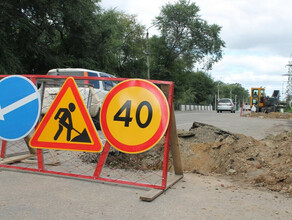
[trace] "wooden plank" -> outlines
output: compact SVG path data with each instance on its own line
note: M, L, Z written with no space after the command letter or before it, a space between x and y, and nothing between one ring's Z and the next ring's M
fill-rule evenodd
M173 109L171 117L171 130L170 147L170 151L172 155L173 161L174 170L176 175L183 175L183 171L181 159L180 154L179 144L178 140L178 136L177 132L175 116L174 109Z
M151 190L145 193L145 195L140 196L140 199L143 201L150 202L152 201L166 191L180 180L183 178L183 175L173 175L168 177L168 182L167 186L164 190L154 189Z
M60 159L56 152L53 150L49 150L43 153L49 153L52 159L52 162L44 162L44 165L48 165L55 166L62 164L61 163ZM20 161L23 163L32 164L36 164L38 163L37 158L33 158L31 159L27 159Z
M20 161L23 163L30 164L36 164L39 162L36 160L25 159L25 160ZM44 165L55 166L61 165L60 164L60 162L45 162Z
M176 123L175 117L174 108L172 108L171 121L171 128L170 147L170 152L172 156L173 160L174 171L176 175L183 175L183 171L182 164L181 160L180 153L178 138ZM161 89L166 96L167 98L169 94L169 85L161 85Z
M28 158L35 157L35 155L31 154L25 154L27 155L22 155L6 158L2 159L0 162L0 164L10 164L22 161L23 160Z

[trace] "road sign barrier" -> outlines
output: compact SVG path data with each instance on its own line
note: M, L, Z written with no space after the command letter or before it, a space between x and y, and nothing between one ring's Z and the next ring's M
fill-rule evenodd
M176 132L172 101L174 84L172 82L160 81L132 80L120 78L76 77L67 80L62 88L63 83L67 77L59 76L26 75L34 84L38 85L42 109L46 109L46 115L42 115L42 119L34 134L17 141L8 141L2 140L0 159L0 168L23 170L33 172L38 172L51 175L56 175L138 186L164 190L168 185L167 179L172 174L168 171L173 167L176 174L180 174L175 181L181 178L182 171ZM87 112L90 108L92 98L98 91L93 88L91 93L85 95L80 92L82 86L92 86L90 85L83 85L78 81L93 81L96 80L105 81L109 80L120 83L110 91L105 99L100 115L102 130L95 130ZM51 92L55 97L51 106L44 106L44 91L49 90L52 83L59 86L61 91L57 94ZM29 145L29 140L32 147L38 149L33 152ZM169 149L173 153L169 158ZM74 83L75 79L78 86Z
M169 108L168 103L164 95L160 89L152 83L145 80L127 80L119 84L108 93L101 110L101 125L105 136L109 143L118 150L127 153L141 153L153 147L163 136L168 126L169 120Z
M96 130L89 114L80 95L76 84L73 78L69 77L65 82L48 111L43 118L30 141L30 146L34 148L54 149L63 150L69 150L93 152L101 152L102 146Z
M22 76L10 76L3 78L0 82L0 94L1 92L0 101L0 137L4 140L13 141L21 139L28 135L33 128L36 124L39 118L40 112L40 98L39 93L37 89L33 83L28 79Z

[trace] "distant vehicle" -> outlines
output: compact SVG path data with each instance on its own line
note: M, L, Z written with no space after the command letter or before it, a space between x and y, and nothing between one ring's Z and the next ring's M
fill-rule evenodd
M76 80L76 83L78 86L79 91L88 110L90 114L97 129L100 129L99 119L100 109L105 97L110 90L117 84L113 81L88 80ZM54 76L77 76L100 77L112 78L116 77L110 74L92 70L77 68L62 68L58 69L53 69L48 71L47 75ZM61 87L64 82L64 79L48 79L45 84L44 89L44 96L43 103L42 114L46 113L51 105L51 104L58 93Z
M251 94L250 105L251 107L254 106L256 107L256 111L258 112L262 111L262 109L265 105L265 97L266 97L265 93L265 89L261 87L257 88L251 88Z
M233 103L232 99L227 98L223 98L219 100L217 104L217 113L220 113L218 112L222 113L222 111L230 111L231 113L235 113L235 105Z
M286 102L281 102L280 99L280 91L278 90L274 90L272 96L270 97L265 95L265 89L261 87L259 88L251 88L251 95L250 104L251 108L253 105L257 113L258 112L263 112L267 113L272 112L277 112L280 110L285 108L287 104Z

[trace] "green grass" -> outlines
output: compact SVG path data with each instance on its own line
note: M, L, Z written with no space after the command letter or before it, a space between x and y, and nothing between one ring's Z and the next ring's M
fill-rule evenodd
M292 113L292 109L290 107L286 107L284 110L284 112L287 112Z

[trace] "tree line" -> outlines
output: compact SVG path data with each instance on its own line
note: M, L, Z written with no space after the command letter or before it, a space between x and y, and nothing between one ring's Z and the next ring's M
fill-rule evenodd
M206 103L212 102L218 84L207 72L212 69L213 64L219 61L223 55L224 42L220 37L221 27L215 24L209 24L199 15L200 9L196 4L186 0L179 0L174 3L163 6L159 14L152 23L159 31L159 35L155 35L145 38L149 27L139 24L136 17L114 9L105 9L101 7L99 0L11 0L9 1L0 1L0 74L44 74L51 68L77 67L91 69L111 73L119 77L140 78L146 78L149 70L151 79L175 81L175 102ZM248 92L243 89L238 83L233 91L235 95L237 90L245 94L240 96L247 96ZM150 61L147 67L147 55ZM193 71L199 67L200 71Z

